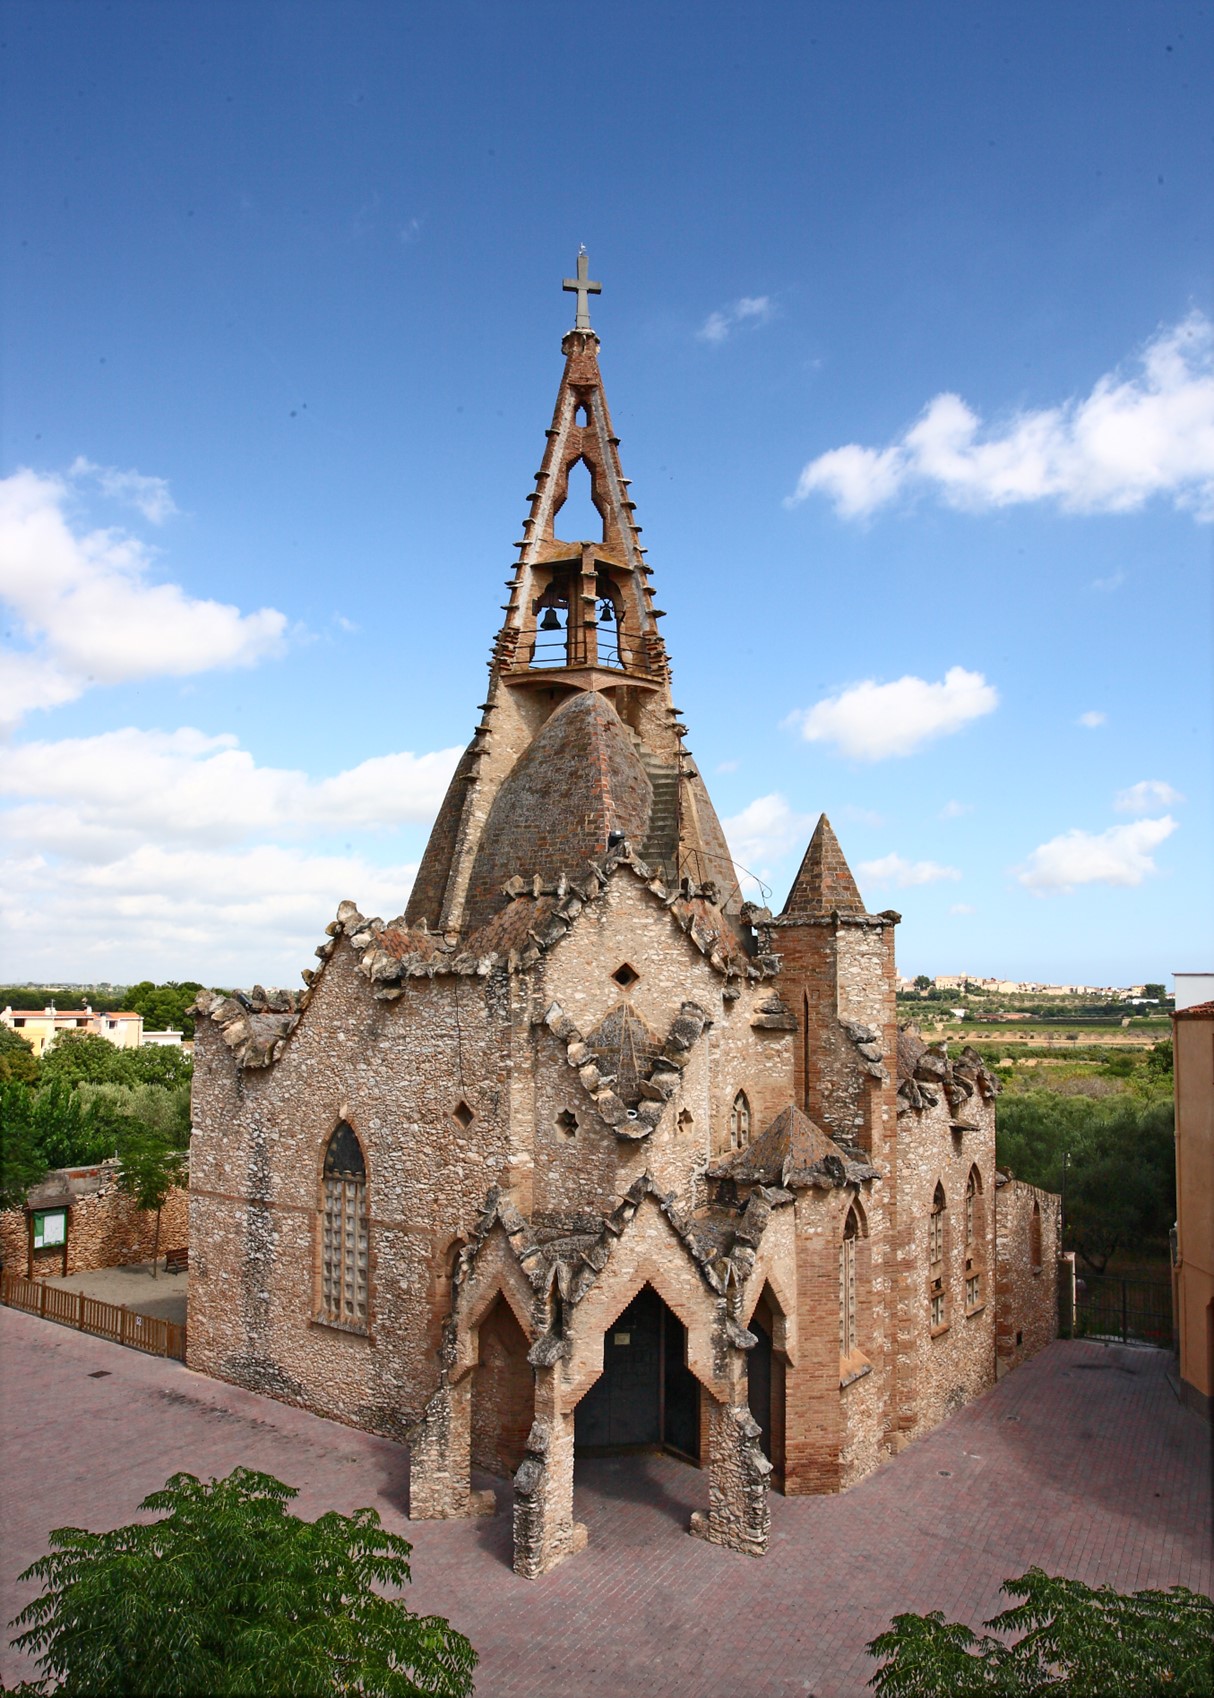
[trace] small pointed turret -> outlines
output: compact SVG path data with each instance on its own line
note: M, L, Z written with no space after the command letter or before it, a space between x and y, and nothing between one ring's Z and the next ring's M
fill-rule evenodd
M823 812L819 820L781 915L783 920L794 921L825 917L834 911L846 914L863 914L865 910L859 891L827 816Z

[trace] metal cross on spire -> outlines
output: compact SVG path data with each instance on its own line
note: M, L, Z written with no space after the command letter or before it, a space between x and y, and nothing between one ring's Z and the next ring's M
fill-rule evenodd
M601 294L601 283L588 279L588 256L584 245L579 247L577 262L577 274L575 278L566 278L563 282L563 290L567 292L576 292L577 302L575 330L591 331L588 298L589 294Z

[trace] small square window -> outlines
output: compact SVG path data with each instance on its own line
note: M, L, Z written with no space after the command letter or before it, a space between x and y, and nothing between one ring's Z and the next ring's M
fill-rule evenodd
M630 988L638 980L640 975L626 962L618 967L611 975L612 979L624 989Z
M453 1117L462 1128L467 1130L475 1117L474 1112L466 1102L461 1099L452 1111Z

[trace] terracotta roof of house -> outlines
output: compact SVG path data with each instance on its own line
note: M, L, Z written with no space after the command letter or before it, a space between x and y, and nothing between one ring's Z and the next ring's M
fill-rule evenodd
M1175 1012L1174 1019L1207 1019L1214 1018L1214 1001L1206 1001Z

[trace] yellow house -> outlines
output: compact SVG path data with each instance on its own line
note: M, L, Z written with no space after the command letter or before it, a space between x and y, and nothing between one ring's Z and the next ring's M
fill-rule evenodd
M139 1048L143 1037L143 1016L133 1012L96 1013L87 1005L81 1009L57 1010L52 1003L42 1010L15 1010L7 1006L0 1015L0 1023L18 1032L39 1058L53 1047L55 1039L65 1031L83 1031L102 1036L119 1048Z

